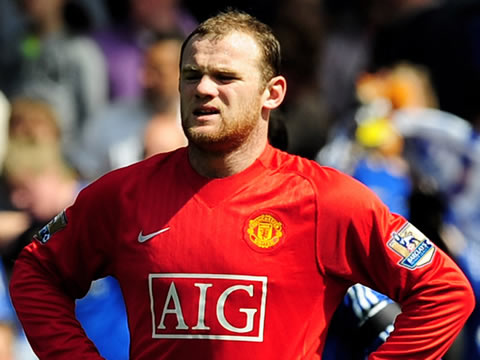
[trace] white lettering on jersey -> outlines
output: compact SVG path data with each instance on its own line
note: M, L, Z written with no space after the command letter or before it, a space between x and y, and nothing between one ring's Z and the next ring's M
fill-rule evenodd
M206 292L209 287L213 286L213 284L207 284L195 283L194 286L196 286L200 288L200 294L198 310L198 320L197 325L196 325L191 329L198 330L210 330L210 327L206 326L205 323L205 314L206 296Z
M166 329L164 322L165 316L168 314L175 314L177 318L177 324L176 329L188 329L188 327L185 323L182 311L181 306L175 286L176 285L172 282L170 286L164 306L161 319L158 328L161 329ZM172 299L174 304L174 308L169 310L168 306L170 302L170 299Z
M149 274L149 287L152 316L152 338L167 339L205 339L262 342L263 337L267 288L267 276L257 276L218 274L165 273L165 274Z
M223 292L218 301L216 310L218 321L219 319L220 323L224 328L233 332L241 333L245 333L251 331L253 327L253 317L257 310L258 309L248 309L240 308L239 311L247 314L247 322L245 328L240 328L236 327L229 323L225 317L224 310L225 303L229 294L235 291L242 289L246 291L252 298L253 294L253 285L247 286L237 285L229 288Z

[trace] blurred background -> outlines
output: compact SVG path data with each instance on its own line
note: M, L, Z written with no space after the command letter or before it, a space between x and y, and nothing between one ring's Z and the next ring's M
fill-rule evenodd
M81 188L108 171L158 153L185 146L187 142L180 125L177 83L179 49L184 38L198 23L228 6L247 11L271 26L281 42L283 56L282 65L289 87L284 104L272 114L271 143L287 151L342 170L368 185L395 211L405 216L457 262L468 276L479 300L480 296L480 139L480 0L250 0L201 2L190 0L0 0L0 256L0 359L11 360L35 359L12 310L8 293L8 281L13 263L21 248L30 242L31 235L74 200ZM106 359L128 359L128 330L120 291L114 279L106 278L94 283L89 294L78 302L77 316ZM462 333L445 359L467 360L480 359L480 310L478 306ZM111 328L118 328L118 334L111 336Z

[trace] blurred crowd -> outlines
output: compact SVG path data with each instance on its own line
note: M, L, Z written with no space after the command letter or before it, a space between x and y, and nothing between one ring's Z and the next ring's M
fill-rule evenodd
M179 123L178 62L182 41L199 22L227 6L247 11L272 26L282 45L282 70L289 82L285 103L272 115L271 142L284 150L342 170L369 186L395 211L405 216L457 262L467 275L480 300L480 197L480 96L477 89L480 82L480 0L310 0L218 1L200 2L189 0L0 0L0 193L0 360L35 360L9 302L8 281L15 258L36 231L73 201L82 188L106 172L161 152L169 151L188 144ZM95 281L86 297L77 301L77 316L105 359L128 360L128 330L121 292L114 278ZM480 310L479 306L445 359L465 360L480 359Z

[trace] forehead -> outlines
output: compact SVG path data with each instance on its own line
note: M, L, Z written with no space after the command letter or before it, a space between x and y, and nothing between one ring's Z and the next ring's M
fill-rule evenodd
M172 66L178 66L178 63L180 55L180 48L181 44L175 40L167 40L153 45L147 50L146 55L146 60L149 65Z
M222 37L204 36L194 36L187 45L184 52L183 62L182 66L188 65L205 67L238 67L242 68L254 67L259 68L260 56L260 49L258 44L251 35L240 32L233 32Z

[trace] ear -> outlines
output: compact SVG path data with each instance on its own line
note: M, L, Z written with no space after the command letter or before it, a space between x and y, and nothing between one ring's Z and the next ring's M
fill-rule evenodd
M276 76L269 81L265 89L264 94L264 99L263 106L265 109L272 110L280 106L284 99L286 93L287 87L286 79L282 76Z

